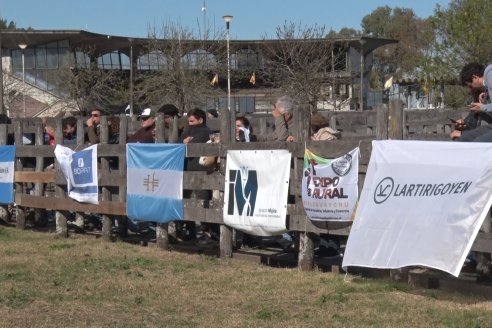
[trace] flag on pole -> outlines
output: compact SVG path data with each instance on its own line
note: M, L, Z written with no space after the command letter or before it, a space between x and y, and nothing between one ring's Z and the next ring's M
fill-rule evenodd
M251 84L255 85L256 83L256 77L255 72L253 72L249 81Z
M210 83L213 86L217 85L219 80L218 74L216 73Z
M15 146L10 145L8 146L0 146L0 203L5 204L12 204L14 201L14 191L13 187L14 173Z
M83 150L76 152L69 148L61 145L57 145L54 152L57 160L60 165L61 170L67 181L67 186L68 196L80 202L84 202L94 204L98 204L98 181L97 150L97 145L93 145Z
M186 145L182 144L150 144L135 143L127 145L127 215L132 219L164 223L176 220L182 220L184 215L182 196L183 184L183 172L186 149Z

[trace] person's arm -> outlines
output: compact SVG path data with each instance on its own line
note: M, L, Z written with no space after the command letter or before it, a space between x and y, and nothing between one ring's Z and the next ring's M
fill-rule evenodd
M97 133L97 128L93 125L87 127L87 132L88 140L90 144L98 144L100 141L99 135Z

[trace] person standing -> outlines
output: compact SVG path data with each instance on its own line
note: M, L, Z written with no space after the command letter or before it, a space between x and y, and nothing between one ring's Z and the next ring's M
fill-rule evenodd
M178 143L188 144L197 143L205 143L209 141L211 130L206 126L207 113L201 109L195 108L188 111L187 118L189 127L187 131L182 133L178 140ZM203 200L204 208L208 208L211 197L211 190L184 190L184 196ZM207 171L207 168L199 164L199 157L192 157L187 159L185 166L187 171ZM186 223L187 237L189 239L196 239L196 224L193 220ZM203 226L209 235L204 234L201 241L207 243L210 239L213 230L217 230L209 224Z
M87 136L89 144L98 144L100 141L100 126L102 111L98 108L96 107L91 110L90 115L86 122L87 128Z
M274 119L274 131L265 135L258 135L258 141L287 141L289 134L289 129L292 129L293 119L293 104L292 99L288 96L282 96L278 98L273 106L273 110L271 113Z
M155 126L155 111L148 107L143 110L141 115L138 117L141 122L141 126L133 135L128 136L127 143L154 143L153 130Z

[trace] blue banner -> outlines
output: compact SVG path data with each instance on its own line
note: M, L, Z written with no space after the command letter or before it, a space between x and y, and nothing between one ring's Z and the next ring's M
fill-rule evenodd
M15 149L16 150L15 146L9 146L0 146L0 204L10 204L14 203L14 191L13 187L14 173Z

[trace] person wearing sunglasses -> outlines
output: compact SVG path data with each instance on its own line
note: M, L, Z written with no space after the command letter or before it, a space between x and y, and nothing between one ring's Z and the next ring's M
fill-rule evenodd
M154 135L153 130L155 126L155 120L156 113L154 109L148 107L143 110L141 115L138 117L141 123L141 127L133 134L128 137L127 142L132 143L154 143Z

